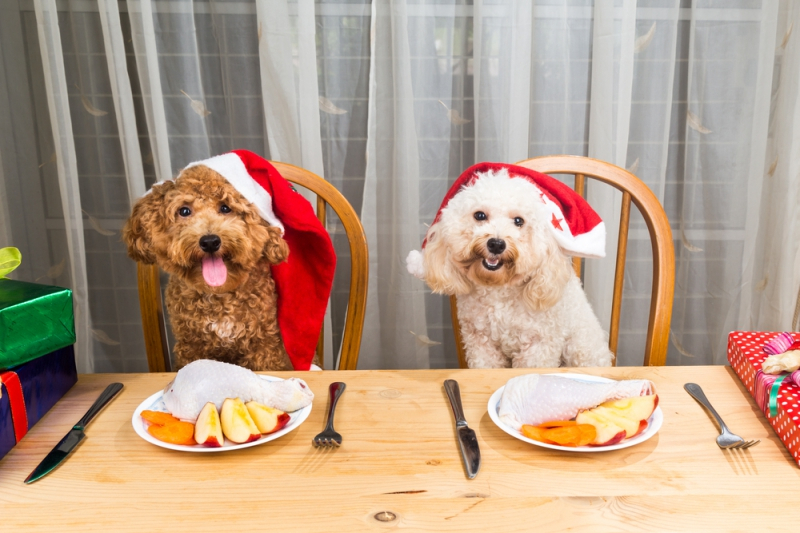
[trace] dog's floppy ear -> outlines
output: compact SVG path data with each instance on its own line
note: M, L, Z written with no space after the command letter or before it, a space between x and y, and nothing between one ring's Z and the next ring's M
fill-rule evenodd
M466 276L455 262L447 245L446 240L439 230L437 223L429 229L423 255L424 273L422 277L434 293L453 295L468 294L471 290L471 284Z
M530 279L524 284L522 293L524 301L531 309L536 311L550 308L558 302L568 281L575 275L570 263L553 239L548 239L546 245L542 251L541 262L534 268Z
M264 257L272 264L277 264L286 260L289 254L289 249L288 245L282 236L280 228L273 226L268 226L267 229L269 235L264 247Z
M155 228L163 223L163 207L166 193L174 187L174 182L166 181L161 184L155 185L150 192L138 200L134 206L130 217L123 228L122 237L127 246L129 257L134 260L148 264L156 263L156 259L152 244L152 234Z

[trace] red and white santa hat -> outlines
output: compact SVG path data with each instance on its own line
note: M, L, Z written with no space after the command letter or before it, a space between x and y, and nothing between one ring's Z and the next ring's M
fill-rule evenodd
M451 199L464 189L474 185L481 176L490 173L496 173L504 170L508 172L509 177L522 179L531 184L531 195L538 195L545 207L551 220L549 227L560 247L566 255L593 258L605 257L605 225L599 216L584 199L568 186L549 176L524 167L510 164L485 162L476 164L464 171L447 192L431 226L435 225L441 217L442 210L447 207ZM408 272L422 277L424 271L421 252L412 250L407 259ZM424 251L427 239L421 244Z
M329 235L318 219L310 203L291 186L267 160L247 150L235 150L231 152L189 164L184 170L197 166L206 166L222 176L257 209L262 218L272 225L280 228L290 251L287 261L270 267L277 291L277 316L283 342L295 370L308 370L311 366L322 326L335 271L336 257Z

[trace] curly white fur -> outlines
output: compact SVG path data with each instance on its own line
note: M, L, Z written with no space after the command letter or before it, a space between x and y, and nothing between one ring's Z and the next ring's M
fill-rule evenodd
M428 229L426 247L422 252L412 251L407 259L408 271L427 282L434 292L457 296L459 317L468 366L474 368L584 366L609 366L614 358L607 345L607 338L589 304L567 256L563 253L547 225L551 223L536 186L522 178L513 178L504 170L480 175L475 183L456 194L442 211L439 221Z

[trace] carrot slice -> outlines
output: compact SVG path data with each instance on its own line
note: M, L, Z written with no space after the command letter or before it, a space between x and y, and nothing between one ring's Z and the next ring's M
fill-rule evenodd
M545 438L545 433L548 429L537 426L527 425L522 425L522 431L523 435L533 440L544 442L550 444L557 444L553 441Z
M141 417L148 422L155 425L162 426L179 422L180 420L168 413L164 412L154 411L149 410L145 410L141 412Z
M578 423L574 420L566 420L562 421L550 421L539 425L538 427L546 428L550 428L570 426L574 426Z
M580 440L581 434L581 430L576 426L569 426L565 427L561 427L546 429L543 436L548 440L552 441L562 446L575 447Z
M156 438L164 442L181 445L195 445L194 434L194 424L187 422L178 421L167 425L152 425L148 427L148 432Z
M523 425L522 432L526 437L545 443L569 447L586 446L596 438L596 428L589 424L577 424L573 421L555 421L543 424L539 426Z
M595 440L597 433L596 427L590 424L580 424L576 426L581 430L581 436L579 442L576 446L584 446L589 444Z

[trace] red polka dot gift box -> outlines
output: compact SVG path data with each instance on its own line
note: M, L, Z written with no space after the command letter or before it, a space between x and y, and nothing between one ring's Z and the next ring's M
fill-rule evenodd
M796 462L800 465L800 370L778 374L767 374L762 371L762 365L771 354L782 353L790 348L784 345L794 341L793 350L800 340L800 333L734 331L729 334L728 345L728 359L733 369L752 396Z

